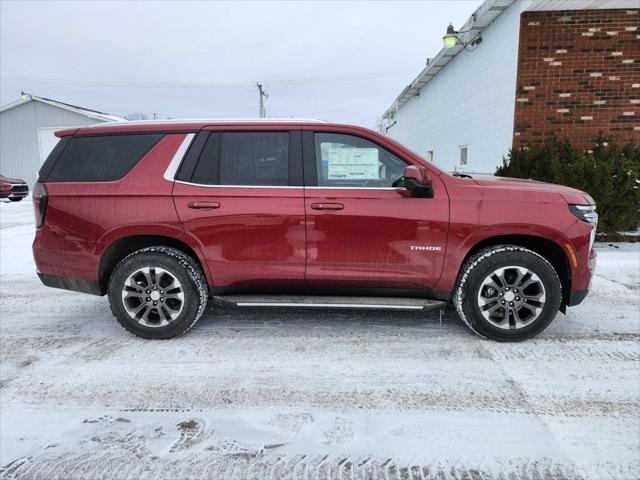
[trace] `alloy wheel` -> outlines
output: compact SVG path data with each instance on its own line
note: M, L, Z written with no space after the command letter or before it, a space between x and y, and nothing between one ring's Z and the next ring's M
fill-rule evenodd
M508 266L497 269L486 277L481 284L477 298L480 311L484 318L497 327L503 329L517 329L525 327L537 319L543 310L546 298L546 292L542 280L532 271L525 267L519 266Z
M140 324L149 327L162 327L167 325L179 316L184 306L184 292L181 284L174 274L162 268L156 267L143 267L133 272L124 283L122 291L122 299L125 309L129 316Z

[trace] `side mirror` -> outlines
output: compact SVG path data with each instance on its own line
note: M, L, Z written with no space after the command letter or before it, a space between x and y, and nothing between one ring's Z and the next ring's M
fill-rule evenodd
M406 189L416 196L429 198L433 198L432 182L430 173L426 168L413 165L405 167L404 176L404 185Z

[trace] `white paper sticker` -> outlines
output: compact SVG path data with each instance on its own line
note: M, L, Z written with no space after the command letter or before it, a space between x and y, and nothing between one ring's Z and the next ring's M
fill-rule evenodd
M332 147L322 151L326 154L326 159L328 163L328 179L333 180L378 180L380 167L379 156L379 150L376 148L336 148Z

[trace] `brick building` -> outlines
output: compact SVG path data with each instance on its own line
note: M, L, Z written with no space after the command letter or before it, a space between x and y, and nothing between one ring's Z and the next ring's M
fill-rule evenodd
M493 173L511 147L566 138L579 148L589 149L600 133L609 141L640 143L640 2L636 0L486 0L459 30L459 43L453 48L441 50L400 94L384 115L387 134L410 147L444 169L481 173ZM482 42L472 44L479 37Z
M526 11L521 16L518 61L518 67L513 146L518 146L529 143L539 143L549 139L569 138L575 147L590 149L594 139L602 132L607 139L625 143L640 140L640 17L636 10L608 9L604 10L559 11Z

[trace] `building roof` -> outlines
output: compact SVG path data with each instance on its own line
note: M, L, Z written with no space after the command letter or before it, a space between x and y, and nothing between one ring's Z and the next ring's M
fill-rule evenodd
M452 48L440 50L436 56L429 61L427 65L409 85L403 89L383 115L383 118L391 118L399 108L412 98L459 53L465 48L459 44ZM518 0L527 4L523 6L522 11L542 11L610 9L623 8L638 8L638 0ZM486 29L507 9L513 4L515 0L485 0L458 30L462 32L457 36L464 42L469 42Z
M67 110L87 117L105 122L119 122L126 121L126 119L113 115L102 112L81 107L50 99L29 94L25 92L22 92L21 98L16 101L0 107L0 113L15 108L32 101L36 101Z

